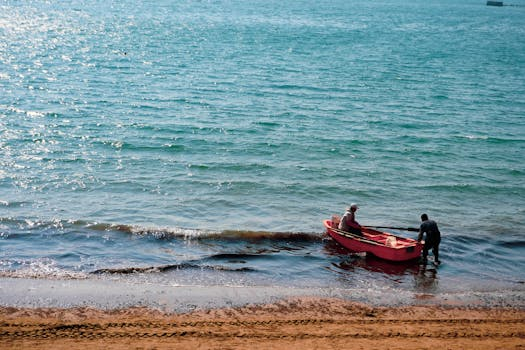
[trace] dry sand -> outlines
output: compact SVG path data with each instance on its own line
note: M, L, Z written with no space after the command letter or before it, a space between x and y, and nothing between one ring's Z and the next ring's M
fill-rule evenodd
M58 309L54 308L0 308L0 349L240 349L427 349L525 349L525 310L517 309L423 306L414 306L397 308L368 306L338 299L294 298L271 304L199 311L182 314L166 314L143 308L133 308L106 311L89 308Z

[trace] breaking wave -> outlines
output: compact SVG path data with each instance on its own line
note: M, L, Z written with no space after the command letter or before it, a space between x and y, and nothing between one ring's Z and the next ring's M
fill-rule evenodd
M14 235L18 236L28 234L37 229L41 231L43 229L56 230L56 233L63 233L66 231L77 231L69 229L81 228L92 231L109 232L121 232L139 236L149 236L158 239L166 239L179 238L201 240L209 239L232 240L263 240L299 242L304 241L311 242L320 241L324 238L321 233L297 232L281 232L238 230L232 230L216 231L193 228L167 227L147 227L139 225L104 223L92 222L81 220L58 220L60 219L47 220L10 218L0 218L0 224L8 225L14 225L17 229L17 234L13 233L8 229L4 230L0 233L0 237L8 238Z
M224 266L214 266L208 265L202 266L197 264L189 263L184 263L180 264L174 264L158 266L138 267L110 268L97 269L91 273L94 274L123 274L146 273L159 273L166 272L174 270L187 270L196 269L203 270L222 271L241 272L245 272L256 271L255 269L246 267L238 268L232 268Z

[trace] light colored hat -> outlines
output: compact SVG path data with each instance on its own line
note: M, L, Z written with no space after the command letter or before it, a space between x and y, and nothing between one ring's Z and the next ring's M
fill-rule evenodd
M356 203L352 203L347 209L348 210L355 208L355 209L359 209L358 205Z

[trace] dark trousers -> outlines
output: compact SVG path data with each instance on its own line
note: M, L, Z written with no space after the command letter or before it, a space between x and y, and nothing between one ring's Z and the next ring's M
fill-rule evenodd
M428 253L428 252L431 248L434 256L434 260L439 263L439 248L440 240L436 240L434 241L430 240L426 240L423 249L422 257L425 261L427 259Z
M349 232L353 234L362 236L362 232L361 229L352 227L349 227L347 230L347 232Z

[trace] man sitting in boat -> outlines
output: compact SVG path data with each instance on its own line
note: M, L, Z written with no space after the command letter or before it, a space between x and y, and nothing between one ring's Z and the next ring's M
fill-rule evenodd
M362 235L361 229L361 225L355 220L355 213L358 208L357 204L353 203L347 208L345 213L341 219L339 225L339 229L353 234Z

